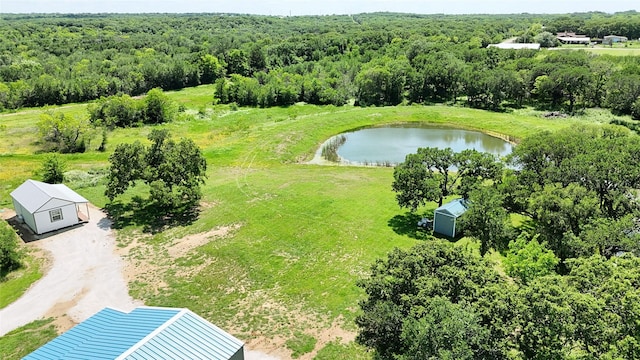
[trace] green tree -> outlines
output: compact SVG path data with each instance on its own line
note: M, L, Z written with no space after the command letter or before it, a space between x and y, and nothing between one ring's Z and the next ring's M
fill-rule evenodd
M145 122L145 102L131 98L129 95L124 94L119 96L113 96L100 99L94 103L88 105L87 110L89 114L89 120L95 126L103 126L110 129L117 127L129 127L139 125Z
M524 139L513 151L514 161L520 168L517 172L519 185L528 189L530 194L549 184L558 184L563 188L573 182L595 193L598 199L599 210L608 217L618 218L638 208L632 190L640 186L640 159L635 155L640 149L640 138L633 135L629 130L619 126L605 125L576 127L558 132L544 132Z
M43 162L41 167L38 172L42 178L43 182L51 184L61 184L64 180L64 174L66 167L65 162L56 154L51 154L46 156Z
M40 119L37 125L41 138L46 150L57 151L63 153L69 153L84 152L88 146L91 139L91 128L88 120L59 112L46 112L40 115Z
M553 34L547 31L543 31L536 35L535 35L533 40L537 43L539 43L541 47L546 48L556 47L559 43L558 39L557 39L556 35Z
M631 110L631 115L634 120L640 120L640 96L633 104Z
M467 210L460 219L461 227L467 235L472 236L480 240L480 253L483 257L492 247L499 251L506 249L511 233L510 219L508 214L502 205L502 196L495 188L488 186L483 186L474 190L470 193Z
M379 65L377 66L369 67L359 72L355 79L355 83L358 89L357 101L359 105L364 106L374 105L376 106L385 105L387 101L386 95L388 91L393 91L390 89L390 84L391 74L387 68Z
M610 77L605 86L606 95L605 96L605 106L609 107L614 114L619 115L625 115L632 114L634 104L640 97L640 74L634 73L622 74L624 73L616 73Z
M243 50L237 49L232 49L228 54L226 59L227 67L227 74L237 74L243 76L249 76L249 71L250 69L249 64L249 60L247 54Z
M177 111L175 104L161 89L155 88L148 92L144 99L145 109L145 123L152 124L159 124L172 121Z
M630 252L636 254L640 254L640 234L634 220L635 214L628 214L618 219L614 219L604 217L595 219L585 226L581 232L580 237L584 246L583 251L580 255L589 256L596 254L609 258L620 252Z
M192 140L183 138L178 142L173 141L166 130L152 130L148 138L152 143L148 148L137 142L130 144L120 144L109 158L111 163L105 195L111 200L125 192L129 187L135 185L136 181L140 180L150 186L150 200L162 209L170 210L195 207L202 194L200 188L206 175L206 161L199 149Z
M599 216L598 199L595 193L575 183L571 183L566 188L559 185L547 185L541 191L534 193L530 199L530 211L534 216L540 236L550 249L562 260L576 256L584 251L584 246L578 238L586 225Z
M461 91L466 67L465 62L459 58L451 51L443 51L419 55L412 60L416 71L410 97L414 101L451 101L455 102Z
M529 234L524 232L515 240L510 242L508 251L504 263L506 273L510 276L519 279L521 283L527 284L537 277L553 274L555 269L559 262L559 260L552 251L545 248L545 246L539 243L537 234L530 238Z
M225 64L219 61L218 58L210 54L203 54L198 60L198 65L200 81L201 83L206 84L214 83L218 78L224 77L225 68Z
M475 150L466 150L456 154L449 148L444 149L432 148L419 148L415 154L408 154L403 162L394 167L394 180L391 187L395 193L399 206L409 208L412 212L429 201L435 201L441 206L444 198L457 192L466 197L470 191L486 180L495 180L502 175L502 166L493 155L479 152Z
M453 171L455 164L454 159L455 155L450 148L443 149L433 148L419 148L416 154L407 154L404 162L397 165L394 169L394 181L391 188L397 193L396 198L400 206L408 208L412 211L423 205L428 201L436 201L441 207L444 197L449 195L455 182Z
M517 338L517 344L525 359L567 359L572 350L571 341L574 331L575 321L572 305L572 299L576 291L568 286L564 278L556 275L537 278L526 286L519 289L518 293L522 308L518 313L522 318L522 327Z
M18 243L18 238L12 227L4 220L0 219L0 279L3 279L7 273L20 267L21 263L22 254L19 250Z
M571 320L575 323L574 344L578 345L593 358L604 358L613 359L618 358L614 354L623 358L634 358L639 352L640 336L637 331L637 324L640 319L640 308L636 305L640 295L640 291L636 285L640 279L640 259L636 257L625 256L621 257L615 256L608 260L602 256L596 255L586 258L572 259L567 263L570 271L566 278L569 285L581 294L591 296L583 301L575 301L576 317Z
M426 301L424 306L415 311L421 314L413 314L403 325L402 340L407 346L405 352L396 359L408 360L440 359L444 360L473 359L482 358L482 349L489 339L489 330L481 324L482 319L469 305L452 303L447 299L440 297L435 297Z
M358 342L375 350L377 358L392 359L399 357L409 359L415 358L416 351L434 358L438 356L465 356L500 359L505 356L504 349L505 335L513 330L510 323L502 322L503 319L513 318L513 314L498 316L495 308L504 306L511 308L506 296L498 295L493 291L510 292L488 262L451 244L441 241L436 241L418 245L409 250L394 249L385 260L378 260L372 267L370 277L359 282L367 296L360 304L363 313L355 319L360 331L357 337ZM463 324L468 324L462 334L455 332L462 331ZM483 303L482 311L474 306ZM492 337L493 332L500 335ZM498 330L494 325L503 328Z
M552 108L558 108L565 107L569 113L573 113L577 105L586 106L589 96L590 86L592 79L591 71L585 66L570 66L565 65L559 67L547 74L536 77L534 85L533 94L539 101L541 105Z

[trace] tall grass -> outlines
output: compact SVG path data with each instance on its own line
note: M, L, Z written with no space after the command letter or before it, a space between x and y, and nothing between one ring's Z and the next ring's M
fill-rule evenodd
M340 146L341 146L346 142L347 138L345 135L339 135L334 137L324 144L322 148L321 154L323 158L329 161L334 162L340 162L340 157L337 152Z

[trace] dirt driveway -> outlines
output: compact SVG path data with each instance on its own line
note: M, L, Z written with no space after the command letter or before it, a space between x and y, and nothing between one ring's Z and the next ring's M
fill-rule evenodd
M66 330L75 323L81 322L105 307L111 307L124 311L129 311L142 304L133 300L128 293L128 288L123 276L121 258L114 252L115 241L111 228L111 223L103 212L91 205L90 210L90 219L88 223L55 233L37 241L29 242L27 246L39 248L49 254L51 266L43 277L37 282L17 301L0 310L0 336L14 329L38 319L54 316L56 321L59 328Z
M112 307L119 310L128 312L144 304L129 297L127 282L123 270L124 264L116 251L115 238L111 229L111 222L102 211L90 205L90 221L85 224L44 235L40 240L25 236L28 246L42 249L50 258L51 266L40 280L32 285L30 289L20 298L8 306L0 310L0 336L14 329L41 318L54 317L59 332L65 331L106 307ZM278 358L259 351L245 348L245 360L278 360ZM11 217L15 214L3 212L3 218Z

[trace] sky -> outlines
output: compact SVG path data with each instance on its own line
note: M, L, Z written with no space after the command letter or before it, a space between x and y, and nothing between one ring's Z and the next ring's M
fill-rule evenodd
M562 13L600 11L609 13L640 9L640 0L618 0L614 1L592 0L521 0L517 1L507 0L264 0L260 1L242 0L74 0L0 0L0 13L202 13L231 13L277 15L308 15L351 14L383 11L426 14L442 13L451 14L488 14L535 13Z

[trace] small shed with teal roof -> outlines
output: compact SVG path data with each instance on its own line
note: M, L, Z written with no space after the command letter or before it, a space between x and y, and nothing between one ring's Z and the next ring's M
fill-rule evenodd
M128 313L110 308L106 308L51 341L25 357L27 360L77 359L190 359L244 360L244 343L187 309L148 307L139 307Z
M456 237L456 225L457 219L467 211L467 200L460 198L443 205L434 211L434 221L433 226L434 232L450 237Z

